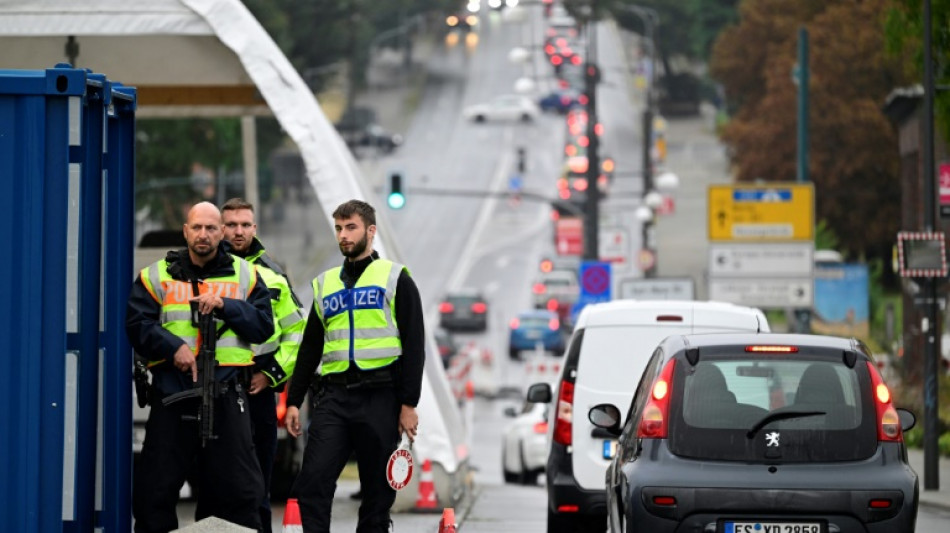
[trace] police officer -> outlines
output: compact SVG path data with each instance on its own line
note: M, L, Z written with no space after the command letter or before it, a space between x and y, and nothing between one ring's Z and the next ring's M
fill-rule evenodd
M402 432L414 440L419 425L416 407L420 394L424 360L424 332L422 308L418 290L406 267L382 258L372 249L376 229L374 208L363 201L351 200L340 205L332 214L339 247L345 258L341 266L326 271L313 280L314 298L288 395L287 428L295 437L301 434L299 409L318 363L321 369L302 467L293 489L299 502L304 532L329 533L332 501L337 480L351 454L355 450L362 493L357 533L373 533L389 531L391 507L396 493L388 484L385 471L389 455L397 448Z
M271 294L274 319L274 335L264 343L254 347L255 355L253 371L248 393L255 449L263 475L265 491L260 507L262 531L270 533L272 518L270 503L271 480L277 445L276 393L283 390L286 380L293 371L298 349L306 322L304 312L292 290L288 277L266 252L261 242L256 236L256 225L253 205L239 198L232 198L221 207L224 226L224 238L223 245L227 251L255 265Z
M183 230L188 249L169 252L166 258L143 269L133 284L127 306L126 331L136 352L146 357L153 377L149 398L151 403L141 459L133 486L133 510L136 532L165 532L178 528L176 509L178 494L191 468L197 474L198 498L195 520L213 516L256 530L261 526L257 508L263 496L263 481L252 441L244 368L253 364L252 343L264 343L274 332L269 291L254 266L225 252L218 246L222 238L221 212L212 204L203 201L190 210ZM220 385L221 395L215 399L213 436L203 448L195 419L199 407L198 399L163 405L162 399L170 394L193 389L199 376L195 357L199 344L197 322L198 314L213 314L218 331L215 379Z

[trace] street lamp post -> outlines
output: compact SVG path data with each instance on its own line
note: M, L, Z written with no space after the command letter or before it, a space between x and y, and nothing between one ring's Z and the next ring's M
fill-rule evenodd
M596 63L596 21L588 19L587 26L588 37L586 59L584 68L585 78L585 90L588 98L587 109L587 136L588 140L587 155L587 185L585 202L584 239L584 260L599 260L599 208L600 192L598 184L598 179L600 171L599 146L599 139L597 133L597 111L596 86L599 80L599 68Z
M628 4L621 4L616 7L631 13L640 18L644 26L645 40L650 43L650 67L649 78L646 88L646 95L642 115L642 129L643 201L645 206L649 207L651 216L647 217L639 217L642 222L642 253L648 256L640 261L644 277L656 277L656 248L653 228L654 224L656 207L647 205L648 197L654 190L652 145L655 97L657 38L659 19L658 13L652 8ZM641 210L641 214L647 213Z

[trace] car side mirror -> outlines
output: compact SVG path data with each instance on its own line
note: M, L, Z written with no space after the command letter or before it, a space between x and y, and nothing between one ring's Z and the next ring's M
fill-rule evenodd
M517 417L518 413L515 407L512 406L508 406L503 410L503 414L507 417L512 418Z
M916 424L916 418L914 414L910 411L904 408L897 408L896 410L898 415L901 426L902 432L906 432L913 428Z
M551 386L547 383L534 383L529 388L526 397L528 402L537 403L550 403L553 396Z
M621 432L620 426L621 414L618 408L611 404L598 404L591 408L588 413L588 419L595 426L606 430L613 435L619 435Z

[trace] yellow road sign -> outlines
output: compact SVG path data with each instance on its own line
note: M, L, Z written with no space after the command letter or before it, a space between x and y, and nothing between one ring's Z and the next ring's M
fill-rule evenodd
M710 241L767 241L814 240L814 189L812 184L773 183L766 185L711 185L708 190L708 233Z

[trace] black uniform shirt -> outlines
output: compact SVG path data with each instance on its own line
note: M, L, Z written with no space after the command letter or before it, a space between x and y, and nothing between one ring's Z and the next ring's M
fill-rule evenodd
M397 280L394 316L399 328L402 352L395 365L395 388L398 401L402 404L415 407L419 401L425 356L425 343L422 305L417 286L406 271L402 271ZM298 357L288 394L287 404L299 407L303 401L323 353L325 334L324 326L312 305L298 353ZM374 260L379 258L378 253L374 251L371 256L356 262L344 260L341 278L346 288L352 288L367 266Z
M162 305L147 291L139 275L135 281L130 292L126 317L126 332L134 350L149 360L165 359L165 362L151 368L155 384L165 395L192 388L191 376L174 367L174 354L185 341L162 327L161 318ZM220 319L243 340L249 343L263 343L273 334L274 328L269 291L258 273L256 284L245 300L223 298L224 308L215 310L215 316ZM171 275L179 280L203 279L233 275L234 271L231 257L219 247L217 255L203 267L199 267L191 262L187 250L171 251L166 257ZM217 379L222 381L232 378L237 372L238 368L218 366L215 375ZM180 270L173 265L180 265Z

